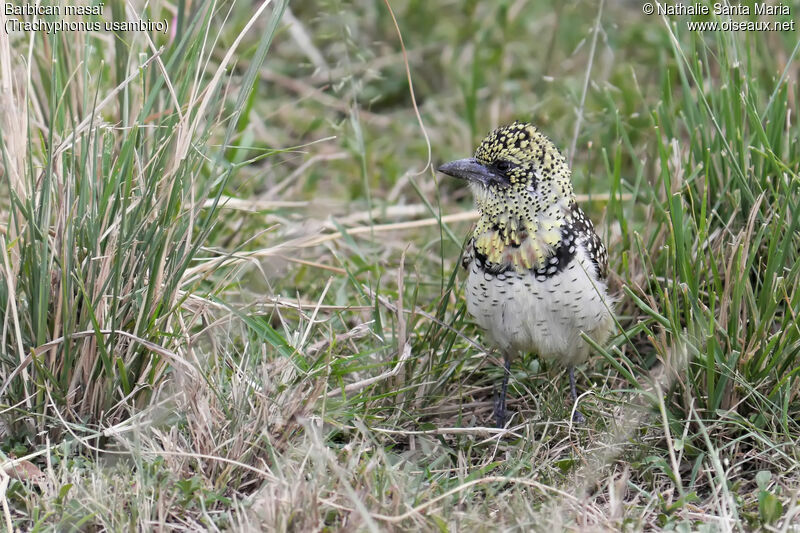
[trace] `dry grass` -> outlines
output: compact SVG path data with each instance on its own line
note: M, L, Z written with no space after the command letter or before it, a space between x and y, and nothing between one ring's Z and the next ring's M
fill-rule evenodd
M283 3L202 5L179 22L175 36L132 37L125 52L104 36L81 36L72 48L66 36L30 41L0 34L0 144L3 153L0 246L2 512L7 529L38 530L582 530L796 530L800 519L798 342L800 218L795 116L796 35L695 35L617 4L536 4L521 2L340 4L294 2L275 33ZM513 362L507 430L492 428L492 394L501 374L497 358L467 315L460 290L459 251L473 219L468 192L435 176L429 164L468 153L491 125L529 117L569 152L581 201L609 243L620 331L580 372L582 426L572 426L564 372L530 355Z

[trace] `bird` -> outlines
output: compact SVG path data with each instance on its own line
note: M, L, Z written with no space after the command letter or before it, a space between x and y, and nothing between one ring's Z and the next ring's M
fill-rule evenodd
M586 419L578 410L574 367L588 359L592 348L581 336L582 332L600 345L607 340L614 327L614 299L608 292L608 252L589 219L578 205L571 180L571 168L553 142L530 123L517 121L492 130L482 141L472 157L448 162L437 169L444 174L466 181L474 197L479 217L464 248L461 264L466 270L465 298L468 312L504 355L503 385L493 401L496 425L502 429L506 423L506 397L511 359L521 353L534 353L543 358L558 361L568 368L574 422L583 423Z

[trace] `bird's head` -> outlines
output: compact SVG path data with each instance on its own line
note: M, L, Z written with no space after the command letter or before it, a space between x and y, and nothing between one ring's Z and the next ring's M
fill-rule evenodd
M494 129L480 144L473 158L455 160L440 166L438 170L448 175L466 180L474 193L477 206L482 215L490 218L526 220L542 215L551 216L559 209L564 209L575 200L567 162L552 142L531 124L518 122Z

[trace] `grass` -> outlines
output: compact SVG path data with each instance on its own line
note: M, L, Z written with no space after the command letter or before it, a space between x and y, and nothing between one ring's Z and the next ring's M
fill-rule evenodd
M685 17L646 17L624 3L425 2L349 3L327 0L321 3L153 5L139 12L107 6L104 16L119 21L142 14L171 22L167 34L58 33L0 35L2 172L0 264L0 431L2 511L5 528L28 530L228 529L327 530L487 529L792 530L799 520L800 263L797 33L688 32ZM501 375L496 354L465 312L458 257L472 217L469 192L425 166L467 155L492 126L515 119L532 120L569 154L577 192L609 248L619 332L578 373L586 426L571 426L564 370L528 354L512 363L509 430L492 428L492 395Z

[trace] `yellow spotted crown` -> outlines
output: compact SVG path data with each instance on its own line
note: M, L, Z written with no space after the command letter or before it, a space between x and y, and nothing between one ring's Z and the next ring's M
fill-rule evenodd
M558 182L562 187L561 194L571 193L570 170L565 159L551 141L531 124L518 122L506 126L500 127L489 133L476 150L475 158L484 165L496 165L501 161L506 161L512 165L506 173L513 185L526 185L537 182Z

